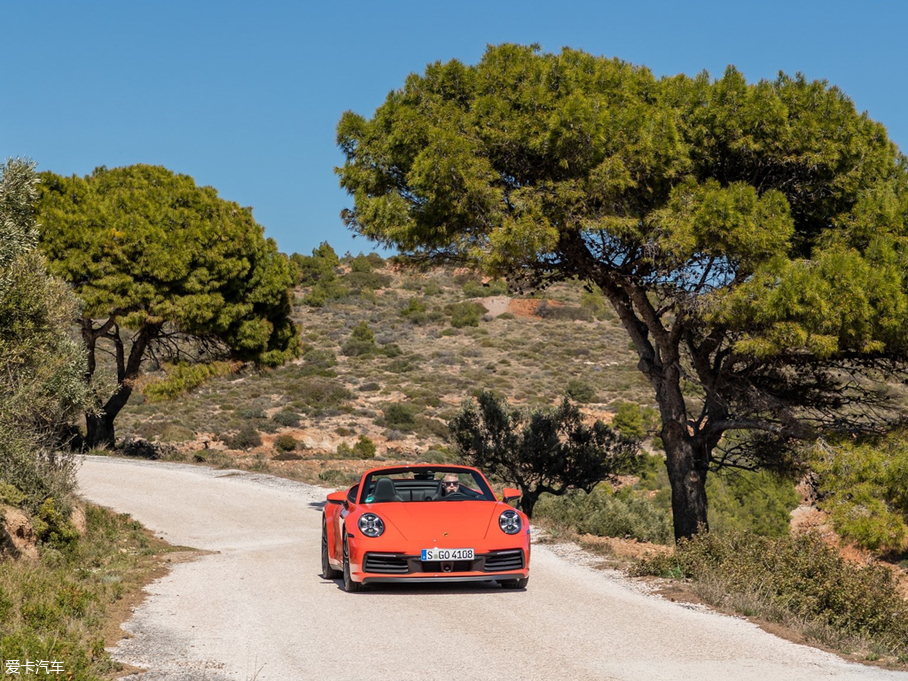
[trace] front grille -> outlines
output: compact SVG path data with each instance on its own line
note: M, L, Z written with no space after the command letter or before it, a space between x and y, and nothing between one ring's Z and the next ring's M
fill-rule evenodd
M524 568L524 557L522 549L492 552L485 557L485 571L490 572L495 572L515 570L520 570Z
M443 561L420 561L418 556L409 556L402 554L367 553L364 558L363 567L364 572L380 574L443 573L456 573L481 571L490 572L503 572L521 570L525 567L524 552L519 549L492 552L484 555L477 555L474 560ZM448 570L443 569L447 566Z
M400 574L407 574L409 570L408 562L406 557L395 554L388 554L366 553L364 560L363 568L365 572L377 573Z

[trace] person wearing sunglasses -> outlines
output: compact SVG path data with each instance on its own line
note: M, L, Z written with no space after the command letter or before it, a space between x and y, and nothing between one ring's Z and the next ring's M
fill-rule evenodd
M446 474L441 485L441 496L449 496L458 493L460 488L460 484L456 475L452 474Z

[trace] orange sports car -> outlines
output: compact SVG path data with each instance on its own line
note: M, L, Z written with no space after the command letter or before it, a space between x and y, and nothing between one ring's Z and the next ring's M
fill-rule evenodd
M508 504L521 496L518 489L504 488L502 501L497 499L488 482L478 469L464 466L418 464L371 469L364 473L359 483L349 489L328 494L323 517L321 550L322 576L327 579L342 578L347 592L359 591L367 584L395 582L497 581L505 588L519 589L527 586L529 574L530 542L528 517Z

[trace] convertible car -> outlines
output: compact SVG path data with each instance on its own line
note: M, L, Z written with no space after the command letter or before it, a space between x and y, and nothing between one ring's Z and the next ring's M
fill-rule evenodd
M367 584L395 582L497 581L505 588L516 589L525 588L528 582L530 550L528 517L507 503L520 497L519 489L504 488L502 500L498 500L484 476L477 469L463 466L417 464L372 469L364 473L359 483L347 490L328 494L323 517L321 550L322 576L327 579L342 578L346 592L360 591Z

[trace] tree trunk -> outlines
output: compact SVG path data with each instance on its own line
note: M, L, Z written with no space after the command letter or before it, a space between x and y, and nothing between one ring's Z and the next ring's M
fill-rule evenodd
M526 514L528 518L532 518L534 507L541 493L537 491L532 492L524 489L519 502L521 510Z
M666 464L672 491L672 508L675 539L689 538L701 531L708 531L706 486L707 466L705 461L699 461L692 439L685 431L685 426L676 422L671 422L663 426L662 437L666 453Z
M98 414L86 414L86 432L85 445L90 448L115 446L114 420L129 400L134 379L138 376L144 353L149 344L161 331L160 325L146 324L141 327L132 339L132 345L127 359L124 344L116 318L112 316L98 328L94 327L93 320L89 318L82 318L82 334L86 347L88 362L88 370L85 380L90 381L96 367L95 356L97 339L101 338L108 339L114 343L117 372L118 387Z
M133 389L128 382L120 385L117 391L109 399L99 414L86 414L86 436L85 443L88 448L107 447L113 448L115 444L115 431L114 422L116 417L127 403Z
M86 436L84 444L88 449L92 449L104 447L113 448L115 443L114 418L104 413L97 414L86 413Z

